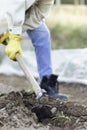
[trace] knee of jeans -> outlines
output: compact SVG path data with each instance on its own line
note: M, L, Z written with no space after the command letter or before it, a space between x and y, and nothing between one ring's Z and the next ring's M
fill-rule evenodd
M45 46L43 45L48 46L49 46L49 45L51 42L50 38L51 40L50 35L50 33L48 29L47 31L46 31L39 33L38 37L36 37L36 39L34 43L34 45L39 46Z

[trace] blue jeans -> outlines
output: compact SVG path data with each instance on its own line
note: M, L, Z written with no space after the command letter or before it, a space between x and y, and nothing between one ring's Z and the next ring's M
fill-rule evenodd
M35 49L36 58L37 62L38 72L39 72L40 80L42 80L43 76L48 76L52 74L51 58L51 42L50 33L45 23L43 22L39 27L33 30L27 30L28 35L30 38Z

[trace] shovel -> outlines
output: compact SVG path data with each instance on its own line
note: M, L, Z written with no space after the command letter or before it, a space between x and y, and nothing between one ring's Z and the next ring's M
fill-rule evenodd
M42 89L41 89L37 82L32 75L27 67L25 63L18 53L16 55L16 59L18 62L25 75L27 79L30 83L36 95L36 99L41 99L39 98L43 97L43 94L46 92ZM47 96L46 97L47 99Z

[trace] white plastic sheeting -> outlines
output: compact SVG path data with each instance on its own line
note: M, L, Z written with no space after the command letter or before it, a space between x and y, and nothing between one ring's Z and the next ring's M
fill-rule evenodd
M62 49L60 50L56 50L52 51L52 59L53 71L54 73L59 75L59 81L62 82L68 82L81 83L87 85L87 49ZM17 75L21 76L24 75L17 62L14 62L9 59L10 58L5 57L3 60L1 65L0 66L0 73L2 73L8 75L14 74ZM23 54L23 58L26 64L28 65L29 69L34 76L38 76L37 67L37 65L35 55L33 51L24 51Z
M68 82L74 82L78 83L87 84L87 49L72 49L68 50L64 50L54 51L52 54L53 65L54 71L55 73L59 74L59 79L62 83L63 81Z

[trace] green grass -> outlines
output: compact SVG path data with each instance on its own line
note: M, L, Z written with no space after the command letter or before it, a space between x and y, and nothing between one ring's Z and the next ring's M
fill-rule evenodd
M61 113L52 118L52 120L59 119L71 120L70 119L70 117L69 117L65 115L64 116L63 110Z
M52 39L52 48L54 49L65 48L69 49L73 48L71 49L80 48L86 48L87 46L87 7L82 5L83 6L77 6L69 5L65 6L64 5L60 6L54 6L48 19L46 20L47 24L51 31Z
M53 49L57 49L62 48L69 49L73 48L71 49L80 48L86 48L87 46L87 29L86 25L79 26L67 25L55 24L52 28L50 27L51 34L52 40L52 47Z

